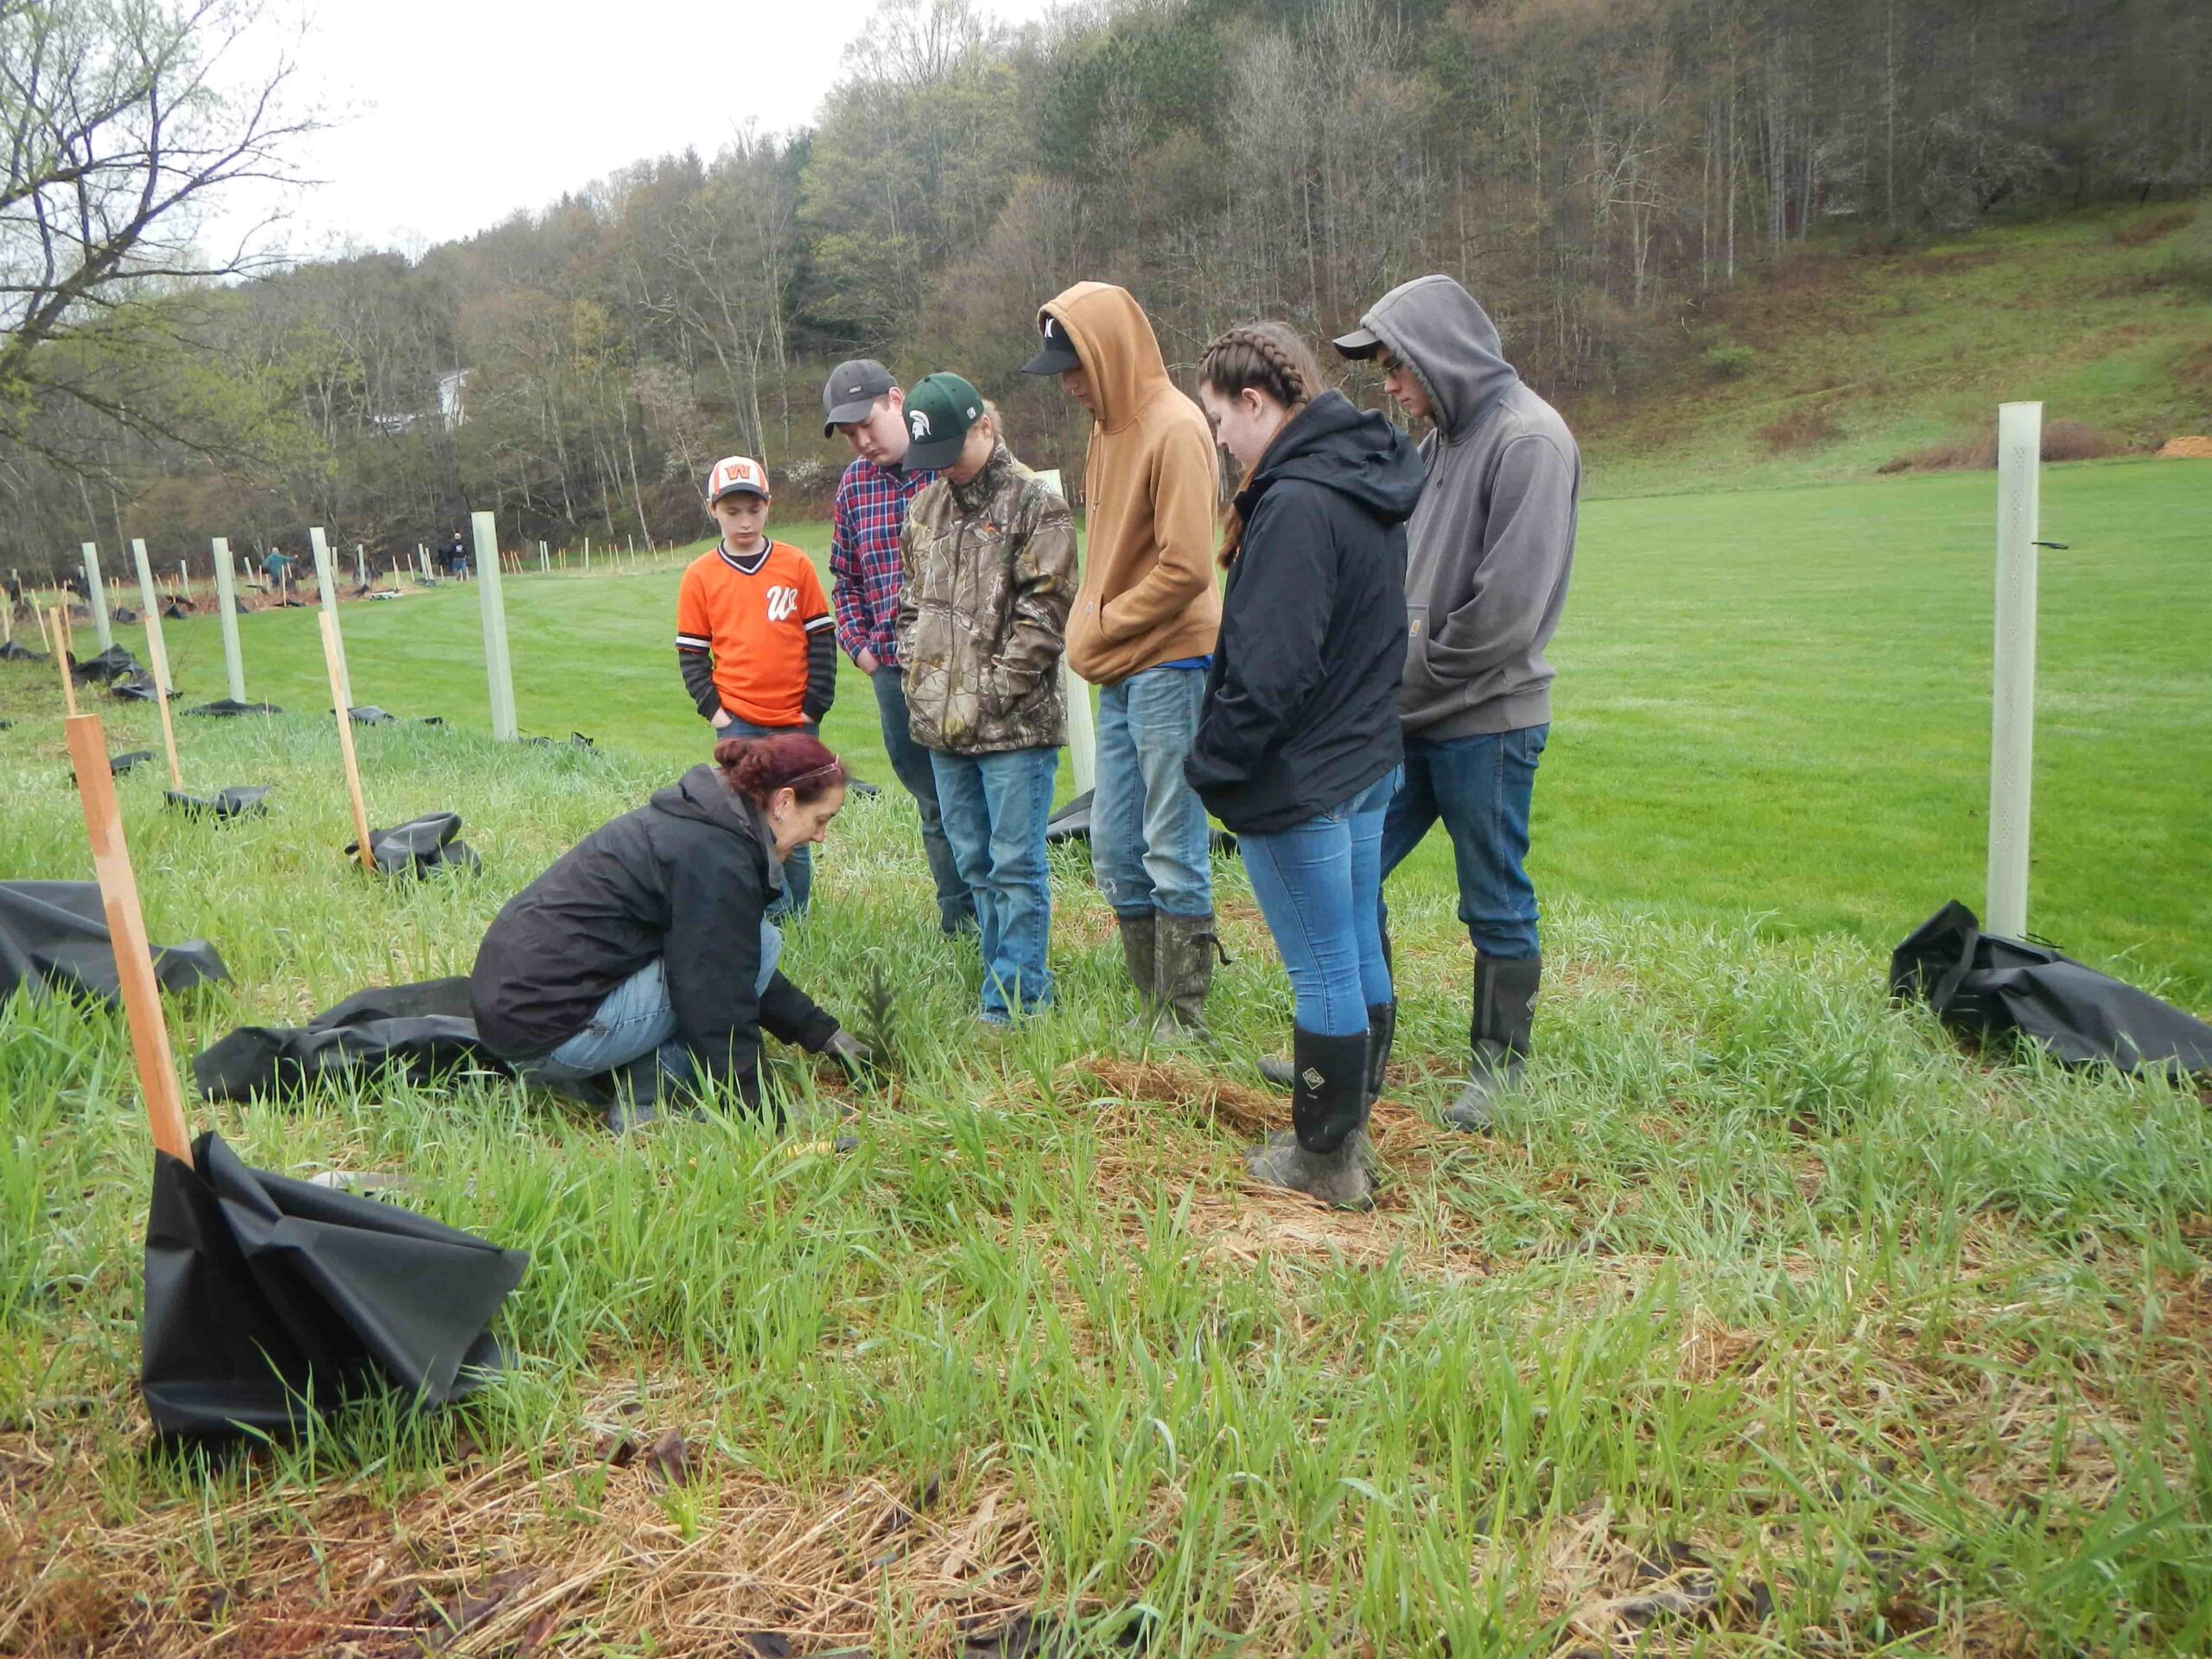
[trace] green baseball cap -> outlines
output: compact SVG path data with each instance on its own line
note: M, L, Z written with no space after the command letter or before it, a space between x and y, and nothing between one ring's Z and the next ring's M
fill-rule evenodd
M908 425L910 443L901 467L907 471L943 469L957 459L969 429L983 413L983 398L969 382L957 375L941 372L926 376L906 392L903 413Z

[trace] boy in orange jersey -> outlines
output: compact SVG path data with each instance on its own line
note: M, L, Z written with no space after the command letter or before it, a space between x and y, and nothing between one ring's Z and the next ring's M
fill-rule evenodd
M766 469L750 457L729 456L715 464L707 479L707 508L721 532L719 545L688 567L679 588L676 644L684 684L698 711L714 727L713 740L798 730L813 736L835 697L835 622L814 567L805 553L765 533L771 496ZM804 912L810 892L810 856L801 845L785 864L786 905L792 913Z

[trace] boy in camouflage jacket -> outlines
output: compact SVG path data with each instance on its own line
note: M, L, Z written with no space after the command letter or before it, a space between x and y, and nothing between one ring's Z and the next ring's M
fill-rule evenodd
M916 385L905 403L911 438L906 466L937 469L940 475L910 504L901 540L906 580L898 613L897 639L914 741L930 751L948 839L976 902L985 969L979 1017L996 1026L1050 1001L1050 905L1045 837L1066 719L1059 678L1067 620L1077 586L1074 531L1066 503L1013 457L975 388L957 376L938 373Z

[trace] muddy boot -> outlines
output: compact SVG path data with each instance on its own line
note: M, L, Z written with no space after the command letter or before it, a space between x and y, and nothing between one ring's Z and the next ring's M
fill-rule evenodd
M1524 1058L1530 1051L1533 1014L1541 976L1541 957L1503 961L1485 955L1478 957L1474 982L1470 1080L1443 1116L1447 1127L1475 1133L1491 1128L1496 1100L1520 1087Z
M658 1121L663 1075L656 1052L649 1052L592 1080L602 1086L607 1100L603 1116L609 1129L619 1136Z
M1368 1035L1325 1036L1294 1029L1294 1133L1271 1135L1264 1143L1247 1150L1247 1166L1255 1181L1308 1194L1335 1208L1366 1208L1371 1203L1373 1183L1369 1167L1363 1096L1368 1071Z
M1156 912L1125 913L1116 912L1116 918L1128 975L1138 995L1139 1011L1124 1023L1125 1028L1139 1029L1149 1025L1154 1015L1156 1001L1158 918Z
M1151 1032L1151 1042L1162 1046L1190 1042L1208 1045L1212 1039L1205 1021L1205 1003L1219 947L1212 913L1190 918L1160 912L1156 918L1157 959L1156 1000L1160 1007Z

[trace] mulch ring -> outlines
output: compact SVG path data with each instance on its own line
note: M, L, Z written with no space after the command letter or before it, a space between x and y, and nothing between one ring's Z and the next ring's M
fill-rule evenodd
M1245 1262L1268 1252L1378 1262L1397 1256L1412 1270L1444 1274L1480 1270L1484 1260L1452 1235L1453 1211L1421 1202L1440 1161L1469 1154L1471 1142L1387 1098L1376 1103L1369 1128L1381 1163L1373 1211L1333 1211L1305 1196L1243 1180L1230 1192L1197 1189L1189 1198L1188 1229L1217 1251ZM1116 1135L1102 1122L1100 1179L1160 1173L1157 1140L1143 1133L1147 1109L1166 1108L1249 1141L1291 1126L1289 1097L1210 1075L1188 1061L1091 1056L1071 1064L1061 1074L1071 1088L1105 1096L1101 1116L1119 1110L1126 1133Z

